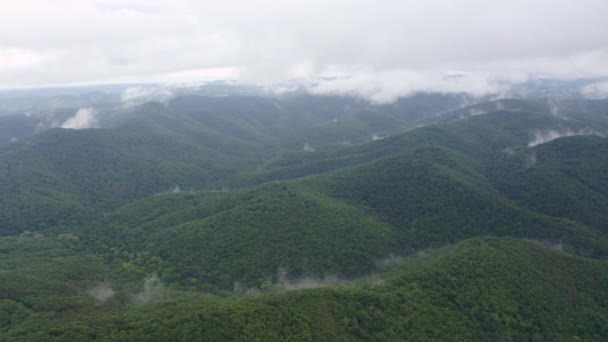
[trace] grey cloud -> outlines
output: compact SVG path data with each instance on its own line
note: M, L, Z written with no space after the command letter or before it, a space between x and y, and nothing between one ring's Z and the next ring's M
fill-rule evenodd
M206 79L237 79L247 82L276 82L289 79L316 79L321 76L334 75L348 76L314 87L314 92L349 93L366 96L379 103L419 90L457 91L459 87L474 94L497 90L496 79L524 80L533 75L566 78L608 76L608 34L605 19L608 15L608 2L601 0L540 0L536 1L518 0L506 2L474 0L453 1L441 0L418 1L402 0L371 1L367 0L301 0L285 2L262 0L212 2L188 0L165 1L157 0L59 0L51 2L25 0L17 2L3 2L0 8L0 88L73 83L167 81ZM444 78L454 70L467 76L459 79Z

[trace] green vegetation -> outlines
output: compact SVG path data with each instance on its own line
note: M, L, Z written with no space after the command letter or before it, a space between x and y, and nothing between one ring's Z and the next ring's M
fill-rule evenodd
M550 142L505 158L490 174L495 185L503 193L510 198L533 210L553 216L566 218L583 223L605 234L608 230L608 176L608 159L600 157L608 154L608 140L600 137L579 136L560 139Z
M291 277L313 276L318 277L333 276L348 277L360 276L374 270L374 261L387 256L394 248L394 228L355 207L320 194L308 192L286 185L272 184L253 189L225 192L157 196L121 208L102 222L84 231L82 235L96 244L101 243L111 249L111 258L127 258L127 262L135 262L149 271L157 273L170 282L211 291L231 290L236 286L263 288L277 281L277 271L282 268Z
M80 225L133 200L179 188L183 190L204 189L218 189L225 185L224 180L245 171L253 171L267 161L283 152L301 150L308 143L315 147L324 144L367 139L378 130L404 129L415 125L416 120L437 111L445 111L456 106L462 101L459 96L419 95L390 106L374 107L357 99L337 97L299 97L282 99L237 96L223 98L188 96L178 97L166 106L159 103L147 103L124 115L131 118L117 127L105 129L83 130L52 129L10 145L0 151L0 206L7 209L0 212L0 236L55 227ZM3 118L11 131L18 134L22 120L33 120L24 116L17 124L11 124L10 118ZM370 108L382 112L376 120L363 114ZM411 118L407 115L415 110L417 115ZM319 127L326 127L328 131L324 132Z
M133 110L130 119L113 128L89 130L52 129L14 143L0 151L0 340L124 340L291 340L295 341L406 340L602 340L608 338L608 171L608 139L598 136L570 136L531 146L538 132L604 132L603 102L568 102L562 112L569 117L555 116L546 101L503 100L478 104L437 115L462 103L462 97L422 94L390 105L374 106L350 98L294 96L280 99L248 97L207 98L192 96L178 97L166 106L150 102Z
M608 334L608 298L606 290L608 266L605 262L579 258L545 248L537 244L520 240L491 238L468 240L455 246L434 251L430 255L404 259L399 267L380 276L344 285L292 291L276 290L265 294L233 296L226 298L165 290L146 306L113 301L94 308L86 304L71 312L49 314L32 310L9 300L2 300L3 322L13 322L4 336L13 340L115 340L128 341L151 340L282 340L299 341L372 340L386 341L401 340L561 340L600 340Z

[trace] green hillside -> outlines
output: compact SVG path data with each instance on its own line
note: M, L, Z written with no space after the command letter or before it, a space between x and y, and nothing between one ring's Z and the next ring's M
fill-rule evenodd
M566 218L583 223L605 234L608 230L608 171L608 159L601 157L608 155L608 139L594 136L580 136L558 139L520 152L514 155L506 156L489 174L494 185L504 194L527 208L553 216Z
M473 105L435 116L463 99L419 96L412 100L378 107L341 97L285 98L230 97L226 98L179 97L166 105L151 103L138 107L117 127L88 130L52 129L11 144L0 151L0 332L0 340L382 340L601 340L607 337L607 258L608 146L601 123L601 104L576 104L583 114L567 117L554 115L546 101L504 100ZM408 117L407 110L420 110L419 115Z
M458 241L464 238L488 234L518 236L564 243L569 250L587 255L606 255L606 240L603 226L605 183L605 139L597 137L572 137L560 139L531 148L527 146L536 130L566 125L564 121L547 115L506 111L499 111L452 124L426 127L377 141L335 151L329 150L306 154L301 158L291 155L254 174L252 178L240 177L250 183L309 175L300 182L306 187L369 209L397 229L400 246L412 249ZM532 154L538 154L539 163L530 168L525 165ZM516 197L520 194L535 196L527 202ZM571 209L563 208L564 201L575 203ZM558 170L562 179L551 177ZM545 156L556 160L544 162ZM538 179L527 176L532 171ZM552 148L553 154L543 152ZM552 211L542 206L552 206Z
M87 229L80 234L93 243L105 245L112 250L111 257L135 263L181 286L189 286L213 291L232 290L235 286L264 287L276 280L280 269L291 277L312 276L316 277L337 276L349 278L366 274L375 269L374 261L387 256L395 248L393 228L361 210L348 204L317 193L310 192L288 185L272 184L256 188L237 191L156 196L121 208L98 224Z
M0 148L4 147L24 138L34 133L37 122L35 118L30 117L23 115L5 115L4 117L0 111Z
M45 132L6 151L0 161L0 184L2 188L0 199L3 207L11 209L2 211L2 234L26 230L35 230L50 226L83 222L84 218L96 217L98 213L112 209L133 199L151 195L157 192L166 192L177 186L184 188L200 188L241 167L246 169L247 161L197 144L182 140L181 135L153 131L154 127L139 127L140 130L119 131L105 130L78 131L74 130L53 130ZM58 215L59 210L67 213ZM242 146L251 146L245 142Z
M301 179L292 171L290 180L231 191L210 191L155 195L108 212L101 221L67 229L78 234L95 250L118 262L128 262L150 273L157 273L178 287L202 289L213 292L230 291L236 287L262 288L276 280L280 269L294 276L325 277L329 275L350 278L374 272L374 261L392 254L411 254L421 249L439 246L478 236L494 235L527 238L559 244L567 251L587 256L604 257L608 254L608 238L598 223L604 215L601 204L592 197L576 197L577 191L564 193L565 197L589 211L574 210L576 217L534 206L516 198L517 187L537 191L536 196L554 200L554 208L560 208L560 199L554 196L550 186L541 186L533 179L519 178L517 170L539 170L538 177L546 177L552 173L539 169L542 162L530 169L525 168L523 157L560 143L578 148L577 141L594 141L598 148L585 148L585 153L570 153L567 165L584 164L589 172L578 176L598 186L603 184L603 137L568 137L529 149L530 127L552 127L563 123L557 119L537 114L503 111L452 124L423 128L335 152L302 153L316 156L336 171L320 172L304 160L305 171L317 173ZM155 179L150 175L138 179L134 173L133 182L149 182ZM326 156L342 153L338 163ZM167 158L179 159L181 155L166 153ZM566 184L571 177L553 184ZM119 170L139 169L135 167L126 167ZM561 159L550 165L561 165ZM509 147L513 153L502 152ZM558 148L564 154L568 148Z
M522 240L489 238L468 240L452 247L432 251L422 256L402 260L400 266L379 276L342 285L292 291L276 290L262 295L243 295L226 298L177 292L159 286L148 304L121 303L119 298L96 306L84 303L77 309L48 314L8 299L1 300L3 316L0 335L15 341L36 339L52 341L73 340L203 340L218 341L235 340L295 341L376 340L380 341L413 340L461 341L466 340L601 340L608 335L608 300L606 288L608 270L606 262L578 258Z
M422 149L413 153L384 159L348 169L333 172L325 176L308 179L304 182L332 196L368 207L398 230L401 245L415 250L419 248L453 242L469 237L489 235L504 235L564 242L570 250L605 256L608 251L608 240L602 235L580 224L553 218L536 212L509 200L493 188L492 184L474 171L465 167L467 159L452 151L439 149Z
M52 129L11 144L0 151L0 205L8 209L0 212L0 235L4 235L43 229L51 227L81 224L132 200L179 188L187 190L221 188L224 184L223 180L245 171L253 171L282 151L303 149L305 143L315 147L322 144L365 139L377 131L409 128L416 121L406 115L412 110L420 110L418 116L452 108L462 101L456 96L420 95L391 106L373 107L379 112L377 121L374 117L361 118L371 105L359 100L339 97L299 97L280 99L242 96L220 97L182 96L165 105L158 103L147 103L123 114L130 119L116 120L121 125L103 129L75 130ZM16 133L20 128L13 125L8 128ZM118 117L120 113L112 112L111 116ZM328 130L323 134L322 126Z
M493 173L500 171L517 176L514 172L495 166L508 161L517 160L517 155L500 154L486 160L482 147L467 155L446 147L423 145L417 148L411 147L387 157L315 176L279 182L240 190L155 196L123 207L100 222L85 229L81 234L112 248L115 258L133 260L182 287L193 287L215 292L231 290L236 284L260 288L275 280L279 269L286 269L295 276L307 275L320 278L331 274L349 278L373 271L374 260L393 254L411 254L421 249L448 244L472 237L492 235L517 237L549 242L576 254L597 257L608 256L608 238L602 230L584 220L540 210L514 199L497 184L515 190L518 185L536 191L549 203L554 197L550 188L531 181L517 183ZM573 155L572 164L579 156L590 170L597 170L592 179L602 183L601 162L602 150L588 149L587 154ZM559 140L532 148L519 147L521 154L560 142L566 144L580 140L605 141L595 137L576 137ZM469 146L486 146L467 141L459 143L463 152ZM578 198L578 205L594 208L585 198ZM404 139L411 134L421 134L415 131L394 138ZM437 134L434 130L421 130L427 134ZM599 218L604 213L596 206ZM518 168L525 169L520 162Z
M314 153L294 152L283 154L266 164L262 169L255 172L241 174L231 182L236 185L261 183L271 180L299 177L331 171L376 160L384 157L400 155L404 152L431 146L449 148L483 162L491 160L508 148L515 149L526 146L531 138L532 130L569 125L567 121L544 114L503 110L448 124L440 124L423 127L375 141L349 146L320 149Z

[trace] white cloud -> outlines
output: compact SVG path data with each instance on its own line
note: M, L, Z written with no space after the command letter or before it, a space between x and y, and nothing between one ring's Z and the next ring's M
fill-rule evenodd
M608 98L608 81L601 82L597 82L584 86L581 90L581 92L585 97L593 99L599 99Z
M352 72L352 76L336 78L323 81L309 87L309 91L315 94L336 94L361 96L377 103L385 103L393 101L397 97L407 96L420 91L436 91L448 93L455 93L466 92L476 95L483 95L499 91L500 86L485 75L472 74L455 77L430 71L420 71L394 70L381 72L366 70Z
M555 130L551 129L542 131L539 130L534 132L534 138L529 142L528 146L532 147L552 141L559 138L566 137L584 135L594 135L604 137L606 136L603 133L588 129L581 129L574 131L570 129L562 130Z
M91 288L87 290L87 293L96 300L97 303L102 303L113 297L115 294L114 290L107 284L103 283L100 283Z
M275 82L291 78L314 78L332 72L350 75L350 79L324 85L317 91L364 93L380 102L401 94L437 86L443 91L456 91L459 86L477 93L492 89L494 80L505 78L525 79L533 74L564 78L608 76L608 29L604 21L608 14L608 3L604 0L527 0L499 1L467 0L386 0L381 2L368 0L299 0L287 1L253 0L244 1L156 0L23 0L0 2L0 88L72 83L192 80L197 77L221 79L226 78L257 82ZM463 71L466 78L445 80L444 76L452 70Z
M60 128L69 129L81 129L94 128L97 123L95 116L95 112L93 108L83 108L79 109L73 117L71 117L61 124Z
M304 151L307 152L313 152L316 150L312 147L307 143L306 143L303 148Z
M53 57L52 51L43 53L32 50L9 47L0 47L0 70L21 69L26 69L40 66Z
M158 101L162 102L172 97L173 93L170 89L164 88L148 87L138 86L133 87L129 87L124 90L121 95L121 99L125 107L132 107L143 103L149 101Z

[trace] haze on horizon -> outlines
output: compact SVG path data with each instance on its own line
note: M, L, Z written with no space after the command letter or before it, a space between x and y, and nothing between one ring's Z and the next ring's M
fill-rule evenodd
M326 93L351 92L376 96L377 100L417 90L464 91L479 94L495 91L500 81L520 81L541 77L565 79L608 77L608 2L601 0L537 0L492 1L474 0L452 1L440 0L418 1L401 0L371 1L362 0L302 1L229 0L222 2L183 0L168 1L154 0L24 0L0 3L0 89L79 84L146 82L184 82L218 80L265 83L293 80L314 81L331 76L332 81L318 83L314 91Z

